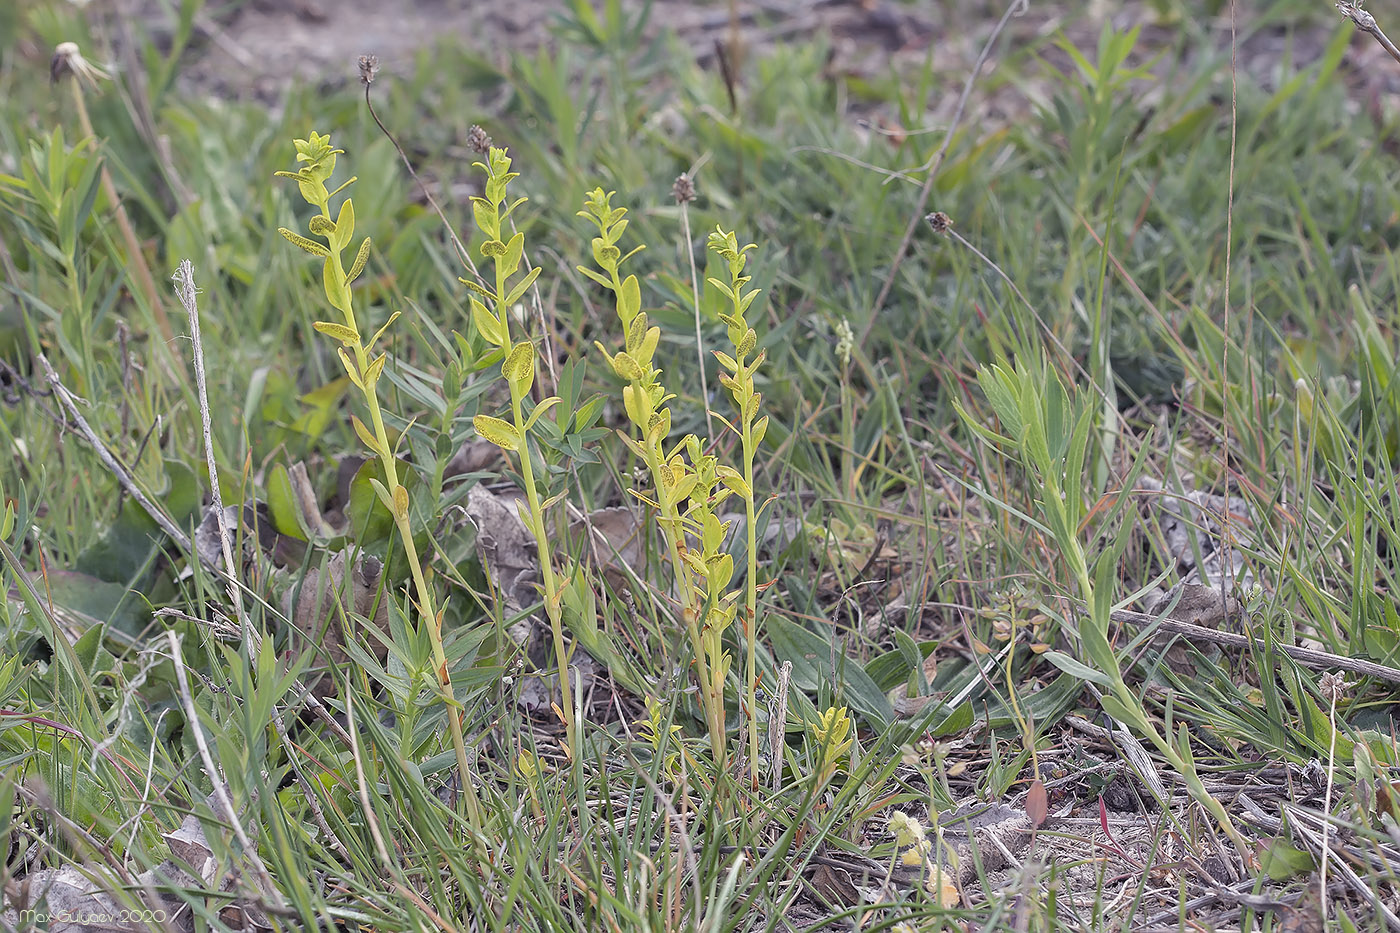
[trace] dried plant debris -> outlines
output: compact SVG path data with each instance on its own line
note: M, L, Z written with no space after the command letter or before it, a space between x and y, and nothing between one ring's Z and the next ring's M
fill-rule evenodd
M374 556L361 553L353 557L353 567L347 578L346 568L352 559L349 552L342 550L331 555L322 566L312 566L300 584L292 586L283 596L283 613L293 624L292 649L296 657L313 650L319 655L312 669L344 664L348 658L344 645L347 634L369 643L370 649L382 662L387 656L387 646L384 640L370 633L360 636L352 634L364 628L355 619L369 619L388 638L390 594L382 587L382 562ZM317 697L323 698L334 692L334 681L327 673L308 678L308 684Z
M523 678L517 700L521 707L532 713L548 711L559 699L557 673L550 674L552 655L548 624L539 612L525 614L528 608L540 603L540 570L537 547L516 508L523 507L523 497L515 489L501 496L478 483L467 494L466 513L477 530L476 545L481 561L496 592L503 601L502 610L508 623L507 634L529 662L529 668L540 673ZM603 668L582 649L574 653L570 665L577 682L585 690L603 674Z
M245 577L256 579L259 567L271 562L273 567L296 566L304 555L304 544L277 532L267 504L261 500L255 500L239 505L224 505L224 524L232 538L234 557L242 562L238 572ZM200 560L207 566L224 568L224 561L217 510L211 505L205 507L194 535L193 545ZM182 579L193 572L187 567Z
M444 466L444 479L475 473L489 473L498 471L503 464L502 449L493 444L480 438L474 438L463 443Z
M1163 553L1175 561L1175 570L1181 574L1180 582L1166 590L1156 589L1145 595L1142 601L1146 612L1200 625L1216 625L1236 616L1240 610L1239 594L1254 586L1254 576L1245 563L1244 552L1250 548L1254 514L1246 501L1237 497L1223 497L1194 490L1178 491L1151 477L1142 477L1137 488L1151 494L1145 497L1149 522L1155 532L1160 531ZM1221 545L1226 539L1234 543L1228 547Z
M196 917L174 890L227 892L225 898L208 898L208 905L229 928L250 932L274 929L259 903L263 898L235 890L240 883L247 885L253 876L239 872L216 857L206 834L205 821L191 813L175 831L163 835L172 856L150 870L131 876L116 877L99 865L72 865L54 869L42 869L6 883L0 915L0 929L15 930L34 922L52 933L96 933L100 931L148 931L152 929L191 933L196 929ZM216 794L204 801L214 813L221 812ZM119 898L111 892L123 891Z

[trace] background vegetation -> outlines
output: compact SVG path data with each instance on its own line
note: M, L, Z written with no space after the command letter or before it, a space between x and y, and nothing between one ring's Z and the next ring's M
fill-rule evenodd
M174 39L138 38L118 81L48 80L47 50L71 40L101 67L113 46L110 19L69 3L19 2L0 14L0 346L5 514L0 649L0 922L27 929L39 882L72 864L118 904L184 904L169 926L416 929L1132 928L1193 923L1274 930L1299 918L1355 930L1397 922L1396 690L1400 313L1394 113L1366 103L1370 38L1311 4L1260 4L1238 14L1233 47L1226 10L1164 0L1139 11L1146 31L1070 16L1055 29L1002 32L958 122L948 106L970 74L945 72L938 41L872 75L833 73L822 36L729 52L729 76L631 6L567 4L551 19L549 48L501 56L445 45L369 88L376 109L461 240L460 250L352 82L291 86L275 107L191 92L180 74L200 3L170 11ZM742 625L693 651L642 461L610 354L625 340L579 212L596 186L629 212L620 247L638 281L670 403L668 447L695 432L721 462L742 467L733 411L713 349L731 353L726 263L704 245L717 225L746 244L765 431L754 465L755 533L724 503L737 592L757 583L756 690L750 693ZM352 292L361 335L386 329L380 394L408 504L399 524L372 488L361 393L314 322L334 319L319 267L277 231L317 232L285 172L314 128L343 150L331 189L354 176L354 226L374 244ZM509 412L500 359L463 283L488 240L467 199L486 191L467 132L476 123L512 156L513 226L539 276L528 293L490 309L540 348L533 396L564 399L536 423L530 472L477 437L473 417ZM564 495L538 526L560 557L558 604L540 609L533 544L512 578L494 554L515 514L511 491L536 470L542 496ZM232 590L212 517L210 471L185 314L166 281L183 258L194 263L217 484L235 532ZM546 620L561 621L576 658L573 699L549 693L557 658ZM692 665L709 650L734 656L717 711ZM1241 644L1154 631L1153 608L1243 638ZM1222 566L1235 578L1230 616L1173 587L1184 579L1219 589ZM427 615L402 548L409 528L442 615ZM74 410L131 478L124 483L75 426ZM149 874L174 856L189 873L172 886ZM506 497L489 526L471 490ZM576 530L585 514L607 524L601 544ZM678 205L672 184L686 172L698 198ZM750 715L766 738L757 763L748 752ZM188 816L197 849L170 840ZM314 606L328 579L347 592Z

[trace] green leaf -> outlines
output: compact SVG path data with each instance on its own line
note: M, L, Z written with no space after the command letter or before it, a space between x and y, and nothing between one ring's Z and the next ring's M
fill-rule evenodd
M347 378L358 388L363 390L364 386L363 382L356 369L355 365L343 346L337 349L338 355L347 374Z
M769 422L769 416L764 416L754 423L752 429L752 444L755 449L760 446L766 434Z
M360 340L360 335L354 328L344 325L331 322L318 321L313 323L314 329L341 342L347 346L359 346Z
M822 682L831 682L832 648L831 643L807 629L776 614L768 614L764 624L769 634L775 659L791 661L793 665L793 684L803 690L815 691ZM882 725L889 723L895 716L888 700L863 669L852 661L844 665L844 698L851 706Z
M1050 477L1055 477L1055 465L1050 455L1045 420L1045 412L1040 395L1035 384L1027 377L1021 374L1022 382L1020 387L1019 408L1023 432L1019 443L1026 462Z
M645 379L646 373L637 361L625 352L620 351L612 359L613 367L618 376L630 382L640 382Z
M1272 881L1279 882L1309 874L1317 867L1317 862L1311 853L1293 846L1280 836L1260 841L1257 850L1260 868Z
M353 204L351 198L346 198L343 202L332 233L329 238L333 249L337 253L343 250L353 237L355 222Z
M394 531L393 516L380 500L375 485L383 486L377 480L383 469L380 460L367 460L357 471L350 484L350 499L346 514L350 526L349 533L355 542L362 547L373 545L388 539ZM399 460L396 469L403 482L410 485L416 485L418 476L411 465Z
M1121 722L1141 734L1147 734L1151 731L1151 727L1140 704L1135 702L1130 705L1112 694L1103 694L1100 698L1100 706L1109 716Z
M497 304L497 297L495 293L480 283L464 278L458 277L459 282L486 300Z
M501 346L504 342L504 329L501 321L478 299L470 297L472 321L478 332L489 343L496 346Z
M268 504L274 527L278 533L304 541L310 538L302 525L300 512L287 468L281 463L276 463L269 475L266 484Z
M974 713L973 704L969 701L965 701L947 714L944 718L929 727L928 734L935 738L959 734L970 728L974 720Z
M389 491L377 477L371 477L369 482L379 502L390 514L391 518L395 515L395 504L394 497L390 495Z
M104 581L84 573L70 570L56 570L51 568L40 582L44 589L44 599L59 611L59 616L79 630L86 628L86 633L75 645L85 669L89 674L95 673L91 655L84 660L80 646L87 639L99 639L105 634L116 637L118 641L130 645L150 625L151 615L149 604L139 590L121 583ZM108 626L104 633L103 622Z
M395 310L365 346L366 351L371 350L394 321L401 316L401 311Z
M1016 388L1014 374L998 364L990 367L980 367L977 378L979 385L1012 443L1018 443L1023 433L1023 426L1020 408L1019 393ZM971 426L972 421L964 411L963 416Z
M358 251L351 268L345 277L345 284L348 288L358 277L366 266L371 250L371 241L369 237L365 237Z
M917 645L919 660L914 662L901 647L881 653L870 660L865 669L872 680L882 692L887 692L908 682L915 666L921 667L923 658L932 653L937 646L937 642L922 642Z
M546 412L562 400L556 396L552 396L544 399L536 406L528 418L523 429L528 432L538 419Z
M517 284L512 287L503 304L507 308L512 307L530 287L541 273L541 267L535 265Z
M518 232L505 244L504 251L497 261L497 267L502 280L509 278L517 271L523 256L524 233Z
M125 497L116 515L98 540L82 551L73 562L74 569L106 581L125 585L143 591L153 578L153 560L167 537L157 524L133 498ZM163 507L176 526L183 526L199 512L203 493L201 480L186 465L168 461L165 465L166 482L163 488L148 489L153 499Z
M613 287L611 280L604 276L589 268L581 266L576 266L576 270L603 287L611 291Z
M330 254L329 248L287 228L279 227L278 232L287 240L305 251L321 258L327 258Z
M369 363L366 369L363 379L365 386L371 389L376 385L384 369L387 357L387 354L381 354Z
M495 239L499 232L499 219L495 205L483 198L473 196L472 201L473 214L476 225L488 239Z
M636 275L629 275L622 283L622 289L618 294L618 301L619 315L628 325L641 309L640 287Z
M1047 650L1042 656L1056 667L1065 673L1084 681L1091 682L1099 686L1111 689L1116 684L1112 677L1097 669L1084 664L1072 656L1057 650Z
M473 426L478 435L503 449L518 452L521 445L521 437L514 427L502 419L484 415L478 415L473 418Z
M382 449L377 438L359 418L352 414L351 418L353 427L357 435L369 451L377 457L383 458L387 456L387 452Z
M522 398L529 394L535 375L535 361L536 355L534 346L527 342L520 342L513 347L502 366L502 375L508 382L515 397Z

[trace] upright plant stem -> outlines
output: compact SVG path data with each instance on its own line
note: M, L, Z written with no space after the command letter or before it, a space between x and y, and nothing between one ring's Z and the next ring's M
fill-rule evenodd
M757 789L759 780L758 773L759 747L757 717L757 670L756 653L757 633L756 628L757 578L756 532L757 510L753 493L755 449L752 424L748 418L744 418L742 440L744 463L744 479L750 494L744 496L746 528L746 559L747 565L745 603L742 624L746 647L746 701L748 708L749 767L752 788Z

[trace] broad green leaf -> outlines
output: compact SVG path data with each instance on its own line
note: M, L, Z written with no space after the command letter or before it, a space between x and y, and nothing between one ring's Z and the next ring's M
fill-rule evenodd
M527 342L520 342L512 348L502 366L502 375L508 382L516 398L522 398L529 394L535 375L535 347Z
M622 283L622 287L618 295L618 304L620 317L629 324L632 320L641 310L640 288L639 283L635 275L629 275Z
M360 342L360 335L355 329L346 325L330 322L318 321L313 323L314 329L339 341L348 346L358 346Z
M478 435L503 449L518 452L521 445L521 438L514 426L499 418L483 415L478 415L473 418L473 426Z
M470 297L472 321L477 330L487 342L500 347L504 341L504 328L502 322L478 299Z
M1056 650L1048 650L1041 656L1065 673L1084 681L1091 682L1099 686L1110 689L1116 684L1112 677L1097 669L1084 664L1069 654Z
M821 682L830 682L832 669L832 647L830 643L800 625L775 614L769 614L763 623L770 636L774 656L779 662L786 660L793 663L793 684L803 690L815 691ZM842 669L844 673L844 697L853 707L882 725L887 724L894 718L894 712L888 700L866 673L852 660L847 660Z
M342 203L341 208L330 239L334 251L338 253L348 245L353 236L355 224L354 212L352 199L346 198Z
M329 257L330 253L327 247L287 228L279 227L278 231L285 239L307 252L321 258Z
M613 367L618 376L630 382L637 383L645 379L646 373L634 358L624 351L620 351L613 358Z
M304 541L310 538L302 525L300 513L287 468L281 463L276 463L269 475L266 484L268 504L274 527L278 533Z

